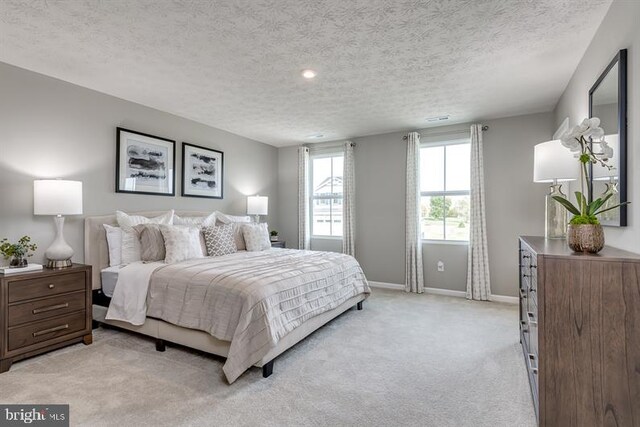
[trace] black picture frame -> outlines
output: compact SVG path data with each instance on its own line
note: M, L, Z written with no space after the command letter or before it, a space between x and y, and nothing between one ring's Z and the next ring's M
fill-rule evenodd
M165 138L120 127L117 127L116 146L116 160L115 189L116 193L121 193L165 196L175 196L175 141ZM132 157L130 149L135 143L140 144L143 151L147 150L146 154L136 153L137 157ZM166 156L166 160L162 161L154 158ZM158 150L153 153L149 154L150 147ZM142 173L141 177L133 176ZM161 168L158 163L164 164ZM158 181L154 184L153 180Z
M627 182L627 49L620 49L598 78L589 91L589 118L593 117L593 95L612 69L618 64L618 115L617 119L619 140L619 162L618 166L619 172L618 178L619 202L623 203L628 201L627 190L628 185ZM621 227L627 226L628 220L627 204L623 204L618 208L619 212L619 219L618 223L601 221L602 225L608 226ZM588 184L590 188L590 198L593 199L593 165L589 164L589 176L592 178Z
M223 199L224 195L224 153L219 150L183 142L182 145L182 187L181 196L186 197L208 198L215 199ZM194 181L207 184L196 186ZM193 172L197 168L200 172ZM208 160L202 160L203 157ZM197 160L193 159L197 156Z

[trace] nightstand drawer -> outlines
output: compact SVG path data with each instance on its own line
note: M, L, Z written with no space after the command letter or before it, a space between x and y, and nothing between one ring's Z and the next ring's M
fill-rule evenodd
M86 326L86 313L84 310L79 312L68 315L36 322L13 328L9 328L8 339L8 350L11 351L34 344L76 332L82 331Z
M27 302L9 306L9 327L21 324L45 319L51 317L63 315L85 309L86 296L84 291L83 291Z
M85 272L75 272L71 273L39 278L20 280L10 282L8 288L8 302L11 303L24 300L75 291L85 290Z

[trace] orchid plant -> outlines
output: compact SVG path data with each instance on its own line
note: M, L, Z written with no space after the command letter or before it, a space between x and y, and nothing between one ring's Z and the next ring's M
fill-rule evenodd
M589 170L587 165L592 164L611 170L615 168L607 162L613 157L613 150L604 139L604 131L600 126L600 118L595 117L588 119L584 119L582 123L576 126L561 137L561 143L572 152L581 164L581 178L580 182L581 191L575 191L577 206L561 196L552 197L574 215L570 221L572 225L590 224L599 225L598 215L628 203L626 202L613 206L602 208L605 204L614 194L610 194L603 198L598 198L589 202L591 198L589 180Z

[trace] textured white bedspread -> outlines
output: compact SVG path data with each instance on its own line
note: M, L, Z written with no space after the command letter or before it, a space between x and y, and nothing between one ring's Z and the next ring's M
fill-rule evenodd
M313 317L333 309L354 296L370 293L370 288L359 264L353 257L337 253L276 249L259 252L240 252L226 256L191 260L175 264L147 265L152 271L146 304L146 315L184 327L206 331L216 338L231 342L228 357L223 369L229 382L233 382L247 369L262 359L286 334Z

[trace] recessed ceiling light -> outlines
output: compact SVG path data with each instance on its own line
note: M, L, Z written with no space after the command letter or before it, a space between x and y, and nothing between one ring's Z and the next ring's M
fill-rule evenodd
M449 119L449 116L447 115L443 116L438 116L426 118L425 121L430 122L434 122L445 121Z
M306 69L302 71L302 76L307 79L313 79L317 74L314 70L308 69Z

